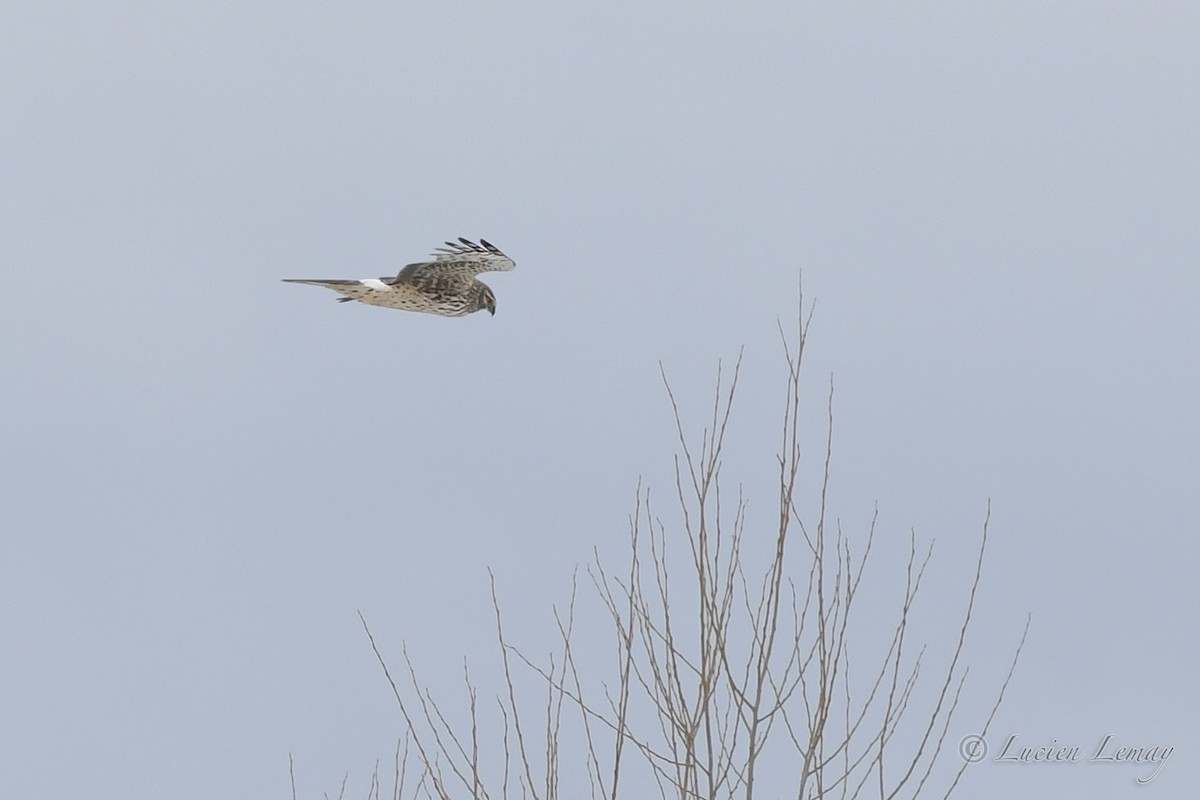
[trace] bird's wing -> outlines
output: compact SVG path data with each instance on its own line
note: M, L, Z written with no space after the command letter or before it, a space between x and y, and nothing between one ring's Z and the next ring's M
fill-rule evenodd
M478 244L461 237L458 243L446 242L446 247L437 248L432 261L409 264L402 269L393 282L422 277L457 275L473 277L481 272L490 271L509 271L515 269L515 262L490 243L481 239Z

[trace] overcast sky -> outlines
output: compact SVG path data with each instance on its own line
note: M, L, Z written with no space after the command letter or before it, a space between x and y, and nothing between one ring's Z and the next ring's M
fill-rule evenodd
M754 531L771 536L772 473L784 376L776 321L795 317L799 276L816 308L806 364L805 429L813 456L821 450L828 376L836 380L832 510L856 536L879 505L881 599L911 530L937 546L923 606L929 641L946 643L990 498L992 542L967 657L975 691L953 736L971 733L1031 612L1029 645L989 738L1095 747L1109 733L1126 745L1177 748L1158 778L1139 788L1144 766L978 764L966 773L963 797L1181 798L1200 784L1198 588L1200 335L1200 13L1194 3L797 3L7 3L0 15L0 531L0 797L234 798L287 796L290 752L301 796L365 795L374 762L389 759L402 722L355 615L361 609L386 655L406 644L434 688L453 697L464 656L480 674L493 664L486 570L493 569L512 635L538 649L554 631L550 611L595 548L619 562L638 478L657 490L668 521L674 436L658 363L671 375L687 422L698 432L708 412L716 363L746 348L728 481L744 481ZM331 292L278 279L387 276L455 236L486 237L518 261L517 271L483 276L498 296L498 314L451 319L335 302Z

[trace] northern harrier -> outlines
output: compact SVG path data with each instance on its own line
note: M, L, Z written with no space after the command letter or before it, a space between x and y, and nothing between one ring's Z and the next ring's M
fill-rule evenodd
M515 262L490 243L481 239L479 245L460 236L459 243L446 242L447 247L437 248L432 261L408 264L394 277L355 280L339 279L284 279L285 282L310 284L329 288L343 295L338 302L348 302L354 300L371 305L459 317L485 308L494 316L496 305L495 295L488 286L476 279L477 274L487 271L509 271L515 268Z

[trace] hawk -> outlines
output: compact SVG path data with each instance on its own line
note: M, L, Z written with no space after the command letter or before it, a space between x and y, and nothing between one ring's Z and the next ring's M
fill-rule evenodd
M492 289L475 278L479 273L487 271L509 271L515 268L515 262L486 240L481 239L478 244L460 237L458 243L448 241L445 247L436 248L432 261L408 264L394 277L355 280L341 279L282 279L286 282L308 284L325 287L344 295L337 302L357 301L372 305L458 317L486 308L493 316L497 307Z

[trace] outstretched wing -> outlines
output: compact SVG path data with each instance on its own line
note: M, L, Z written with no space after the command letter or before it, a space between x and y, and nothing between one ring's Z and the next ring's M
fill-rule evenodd
M391 283L437 276L455 276L472 277L486 271L509 271L515 269L515 262L492 244L483 239L477 244L460 236L459 243L446 241L446 247L437 248L434 254L434 261L413 263L404 267Z

